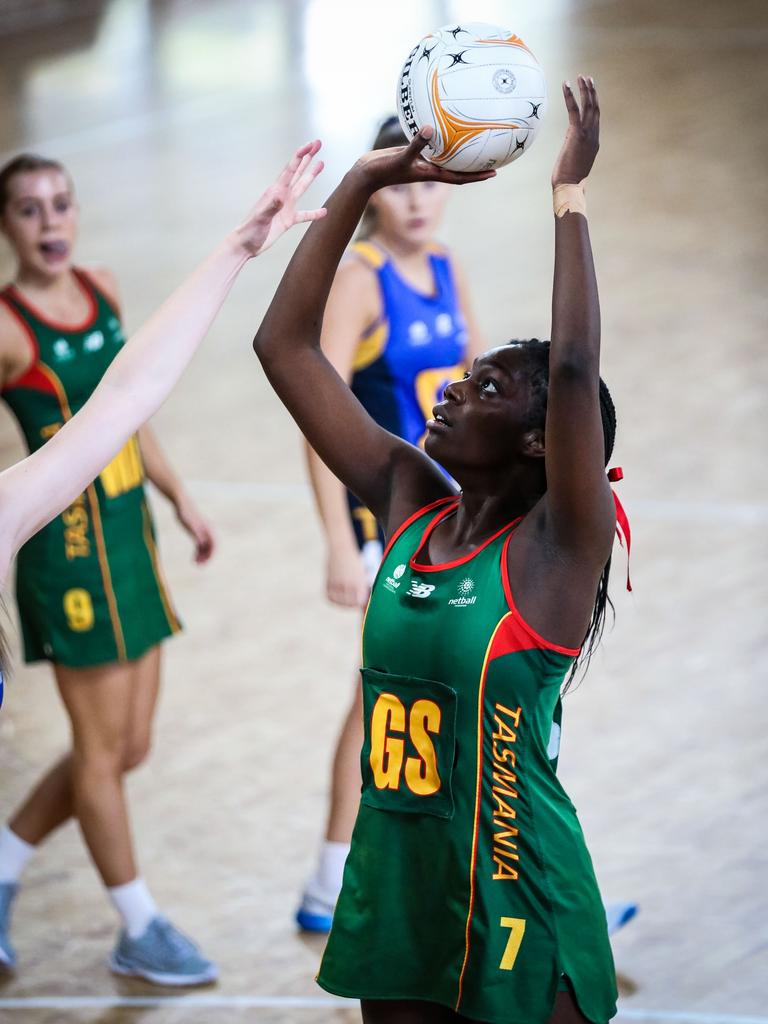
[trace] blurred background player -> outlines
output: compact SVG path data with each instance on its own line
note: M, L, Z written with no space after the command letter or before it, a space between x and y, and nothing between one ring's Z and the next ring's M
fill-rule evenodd
M386 429L413 444L422 446L431 409L441 399L444 387L461 373L485 347L470 304L465 278L448 249L434 240L451 190L443 181L422 181L383 188L369 199L357 239L336 275L325 312L321 342L324 353L371 416ZM364 609L383 553L383 534L373 514L333 476L311 448L307 448L309 473L326 540L326 592L331 603ZM329 931L360 798L360 752L363 736L359 681L356 676L353 699L341 729L333 759L328 822L315 870L305 889L297 915L298 924L307 931ZM378 150L408 143L396 115L383 122L371 148Z
M166 984L191 984L214 980L218 968L160 914L136 866L122 777L146 757L159 687L161 641L180 628L161 575L143 482L145 474L174 505L178 518L195 542L197 562L207 561L213 550L213 536L144 425L137 436L127 436L160 404L207 329L241 266L299 219L293 204L314 175L306 170L319 144L302 149L248 220L195 276L201 279L182 288L143 333L143 349L107 370L123 345L114 277L105 270L83 271L71 263L79 216L69 176L59 162L32 156L19 156L0 171L0 224L19 262L14 282L0 293L0 349L3 395L19 422L32 456L3 475L2 574L20 541L31 537L18 554L17 595L27 661L50 660L72 730L72 751L50 769L0 833L0 963L12 968L17 960L9 936L10 911L22 871L40 843L73 815L124 927L110 963L114 971ZM126 443L105 469L113 435ZM63 459L71 470L71 479L54 487ZM59 492L70 492L71 505L49 522L62 507ZM9 532L8 523L17 512L24 523ZM56 451L53 474L46 454ZM108 377L90 401L106 370ZM54 436L57 444L40 451Z

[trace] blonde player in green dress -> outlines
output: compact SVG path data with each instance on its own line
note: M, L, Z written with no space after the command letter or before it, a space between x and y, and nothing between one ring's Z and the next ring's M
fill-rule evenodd
M464 378L450 383L427 425L426 454L381 428L365 411L319 348L323 311L339 260L372 193L391 184L425 180L478 181L494 172L460 176L421 158L432 129L421 129L408 147L368 153L350 170L328 202L328 218L311 228L299 246L253 343L268 377L318 455L373 513L384 528L388 546L372 590L363 632L362 677L364 728L362 797L342 886L318 980L330 992L360 999L365 1024L431 1024L466 1020L499 1024L605 1024L617 1010L615 976L602 901L578 818L551 764L550 736L562 686L600 638L617 512L605 469L616 431L613 404L599 375L600 313L583 186L599 148L599 107L593 80L579 76L580 108L569 85L562 86L570 124L552 176L556 236L551 341L505 343L477 358ZM458 494L434 462L440 463L462 487Z
M0 294L0 364L4 397L16 414L32 455L0 475L0 580L4 580L12 557L19 552L17 594L27 659L49 659L72 727L73 751L48 772L0 834L0 963L12 968L17 960L9 936L10 910L22 870L40 843L70 817L76 816L89 851L124 925L111 961L112 970L165 984L191 984L214 980L218 968L160 914L136 867L122 777L146 755L159 681L160 641L179 628L159 570L152 523L142 487L145 473L174 504L180 521L195 539L197 561L207 560L214 545L210 532L143 424L167 395L205 333L243 265L295 223L321 216L321 212L297 213L295 203L322 165L313 162L319 143L304 146L241 227L230 235L124 348L113 280L105 271L81 271L70 263L78 212L68 176L57 162L31 157L18 158L0 173L0 224L20 263L14 284Z

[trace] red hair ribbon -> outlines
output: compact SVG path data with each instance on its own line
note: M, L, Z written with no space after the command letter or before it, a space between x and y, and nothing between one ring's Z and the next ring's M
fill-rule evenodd
M611 488L616 510L616 533L621 546L626 547L627 557L627 589L630 593L632 589L630 577L629 565L631 546L631 532L629 520L617 493ZM609 469L607 476L610 482L614 483L623 479L623 470L619 467Z

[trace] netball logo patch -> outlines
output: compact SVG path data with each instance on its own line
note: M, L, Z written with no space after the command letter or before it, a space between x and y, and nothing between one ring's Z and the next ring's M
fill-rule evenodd
M397 591L401 584L400 581L406 570L406 564L400 564L396 566L391 575L386 577L384 583L384 588L393 593Z
M473 579L466 577L458 585L457 590L458 596L449 600L448 605L454 607L466 607L476 604L477 596L472 594L475 588L475 583Z

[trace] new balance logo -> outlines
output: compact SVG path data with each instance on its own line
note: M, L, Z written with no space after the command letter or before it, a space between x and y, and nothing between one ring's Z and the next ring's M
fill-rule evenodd
M407 596L424 599L428 598L435 590L435 586L421 582L416 580L412 580L410 589L407 592Z

